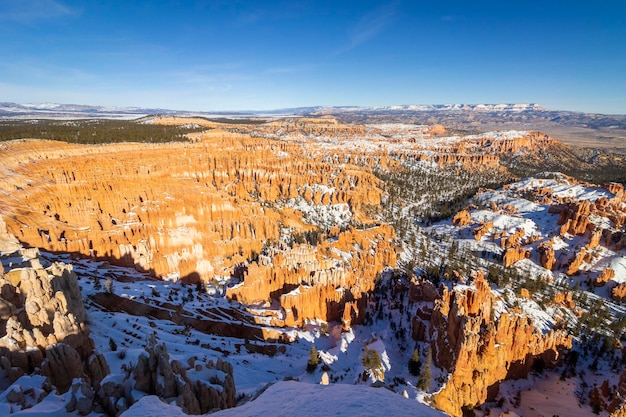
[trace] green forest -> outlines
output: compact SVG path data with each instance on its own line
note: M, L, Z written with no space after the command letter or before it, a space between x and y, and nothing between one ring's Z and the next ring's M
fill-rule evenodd
M185 134L206 130L206 127L171 126L142 123L137 121L105 120L77 120L67 121L45 120L2 120L0 124L0 141L4 141L16 139L45 139L82 144L94 144L128 142L137 142L158 143L187 140Z

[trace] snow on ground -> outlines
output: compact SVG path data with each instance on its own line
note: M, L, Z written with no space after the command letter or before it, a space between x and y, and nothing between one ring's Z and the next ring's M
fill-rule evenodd
M578 417L588 417L594 415L589 405L579 405L578 400L580 387L576 378L569 378L562 382L557 374L547 374L543 377L532 376L527 379L505 381L500 384L500 393L506 400L501 408L492 403L486 404L483 409L490 408L492 416L499 416L501 412L506 416L541 417L557 416ZM515 408L514 399L519 394L520 399L519 406ZM607 412L602 412L599 416L608 416Z
M166 345L170 357L184 363L193 355L200 361L224 359L233 365L237 394L246 398L253 397L268 384L292 378L308 383L319 384L323 372L321 364L312 374L305 371L311 344L315 345L331 376L331 386L324 391L329 394L336 386L339 391L344 384L369 385L360 378L364 371L361 360L366 346L379 352L385 369L385 380L388 385L397 378L408 381L397 385L394 389L396 393L383 389L384 393L401 402L407 401L400 395L406 388L413 403L419 406L417 399L422 397L414 385L417 379L410 376L406 365L414 344L408 335L401 341L390 329L390 321L403 322L405 328L410 328L410 317L390 308L382 320L377 320L370 326L355 326L348 332L343 331L340 324L310 323L303 329L282 329L294 342L281 345L285 349L272 356L249 352L244 343L265 344L260 342L206 334L170 321L118 312L104 311L88 297L104 290L106 277L113 277L113 292L119 296L162 308L180 305L193 316L208 311L220 315L222 321L234 320L227 311L233 308L243 308L220 295L212 296L207 293L199 293L197 287L180 283L154 280L129 268L112 266L105 262L94 262L90 260L72 260L85 303L91 334L96 347L105 356L112 373L106 378L121 381L125 374L124 368L133 364L144 351L147 337L154 332L158 342ZM64 400L52 393L46 401L51 406ZM55 255L42 253L46 263L55 260ZM155 399L146 398L143 402L149 408ZM435 376L440 373L434 368ZM169 413L176 416L178 411Z
M329 228L332 226L344 227L350 222L352 215L348 204L344 203L323 205L315 205L307 203L304 199L300 199L297 203L295 201L286 205L302 212L303 218L307 223L318 225Z
M554 197L565 198L572 198L578 200L588 200L592 202L602 197L612 198L613 196L609 191L596 187L589 187L574 183L559 173L543 173L538 174L549 178L538 178L532 177L526 178L514 183L510 184L510 189L522 192L541 189L549 189Z
M609 266L611 268L615 271L615 276L612 280L618 283L626 283L626 256L619 256L611 259Z
M273 417L280 416L290 417L295 416L321 417L326 416L352 416L373 417L382 415L395 416L410 415L428 417L445 416L444 413L434 410L414 400L407 399L384 388L372 388L361 385L338 384L326 386L288 381L277 383L269 387L259 398L234 409L220 411L211 415L216 417L243 416ZM140 416L132 413L128 416ZM132 408L127 412L133 412Z

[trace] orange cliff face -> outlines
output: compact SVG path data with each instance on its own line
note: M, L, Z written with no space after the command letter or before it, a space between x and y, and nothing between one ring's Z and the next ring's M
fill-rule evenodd
M559 349L571 347L571 337L560 331L552 330L544 334L536 328L529 317L509 312L502 312L496 320L494 315L497 299L480 273L474 280L473 286L450 291L444 287L435 301L432 312L418 312L418 318L414 320L415 338L425 339L425 327L428 326L434 363L450 372L446 384L432 398L433 406L453 416L461 416L463 407L472 407L483 403L497 394L499 382L509 378L519 378L527 375L536 359L548 364L557 358Z
M242 283L232 288L227 288L227 297L248 304L279 303L280 309L274 309L275 313L271 321L272 325L283 326L301 325L307 320L342 321L346 329L352 324L363 322L365 315L365 303L367 294L374 290L376 276L386 267L393 267L396 263L395 247L391 242L396 238L393 228L386 225L361 230L351 228L339 234L335 242L324 241L315 248L305 245L283 250L274 249L269 256L248 266Z
M267 140L215 130L196 137L195 143L142 144L134 143L95 146L73 145L57 142L33 140L6 142L1 150L0 189L12 198L4 199L2 211L8 229L23 243L50 251L74 253L133 267L160 277L185 277L190 281L209 280L220 274L229 275L233 266L261 250L265 242L280 239L282 227L301 232L316 228L304 222L300 211L287 206L286 201L299 200L310 206L341 205L356 219L367 223L368 217L360 211L361 205L380 205L381 193L377 178L367 169L348 164L337 165L303 155L301 145Z

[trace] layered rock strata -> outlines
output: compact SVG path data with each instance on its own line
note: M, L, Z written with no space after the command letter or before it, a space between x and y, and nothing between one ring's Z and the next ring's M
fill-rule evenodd
M195 143L149 144L122 144L98 146L82 146L42 141L16 141L8 143L0 150L3 165L0 171L0 188L11 196L4 209L8 229L22 242L51 251L80 254L145 271L159 277L211 280L217 275L232 273L232 267L261 250L265 241L279 240L282 226L302 232L313 228L302 220L302 212L285 206L288 201L301 202L306 206L344 205L354 221L369 221L360 208L380 204L382 192L377 179L366 169L350 164L338 165L302 154L301 144L282 143L212 130Z
M506 379L525 377L536 362L549 364L556 360L560 349L571 348L571 337L560 331L550 331L544 334L536 328L529 317L505 311L496 316L494 310L498 301L481 274L475 278L472 286L450 291L443 286L431 312L421 308L414 323L414 337L420 338L415 329L427 328L435 364L449 371L447 383L431 397L435 407L454 416L461 416L463 407L473 407L495 397L500 382Z
M1 371L13 382L22 375L30 374L38 368L61 393L66 392L75 378L82 378L95 388L109 371L105 359L96 352L86 324L86 314L76 276L73 272L71 265L57 262L47 267L41 266L47 262L41 258L37 249L20 249L16 252L5 254L1 257L4 266L0 272L0 351L2 355L0 362Z
M313 248L304 245L286 250L273 249L262 262L255 262L247 266L241 284L227 290L226 297L248 304L258 304L278 302L279 307L272 318L271 324L279 326L291 326L303 324L308 320L342 321L346 327L356 323L361 323L365 316L365 301L368 293L374 290L376 276L386 267L393 267L396 263L396 255L393 243L395 237L394 230L389 226L384 225L363 230L351 228L339 234L334 241L326 240Z

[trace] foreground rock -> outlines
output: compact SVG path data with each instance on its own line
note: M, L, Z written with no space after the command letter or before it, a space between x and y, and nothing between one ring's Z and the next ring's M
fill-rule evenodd
M77 380L91 391L97 388L109 370L106 360L95 350L86 321L87 317L77 279L70 265L58 262L44 268L47 261L41 257L37 249L26 249L19 247L16 251L3 254L0 258L3 266L0 272L0 334L4 336L0 340L0 379L13 383L21 377L35 373L47 378L46 386L53 385L59 394L66 393ZM52 390L44 389L36 398L38 403ZM91 408L83 400L80 404L82 412L90 412ZM13 239L8 240L13 250ZM0 235L7 232L0 230Z
M154 334L148 340L145 354L140 355L137 362L128 378L120 383L113 381L105 381L98 393L100 404L109 415L120 415L146 394L154 395L168 403L175 403L185 414L205 414L210 411L230 408L236 406L236 391L232 365L220 359L215 363L210 360L204 363L193 357L189 358L185 363L170 359L165 344L158 344Z

